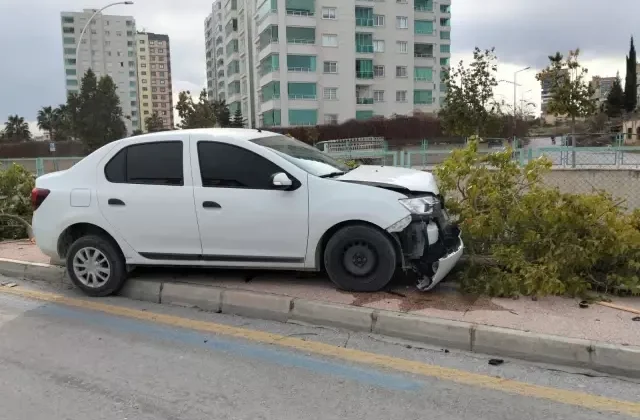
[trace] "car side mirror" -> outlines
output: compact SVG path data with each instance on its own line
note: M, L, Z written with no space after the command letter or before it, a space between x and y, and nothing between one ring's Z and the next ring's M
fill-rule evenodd
M279 172L281 173L277 173L272 176L272 185L277 189L286 189L292 186L293 184L292 180L283 172Z

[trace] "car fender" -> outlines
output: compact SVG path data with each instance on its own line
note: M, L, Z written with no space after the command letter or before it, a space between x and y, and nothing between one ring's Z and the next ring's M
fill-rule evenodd
M324 236L335 227L346 222L364 222L385 230L392 225L410 214L408 210L397 201L407 197L403 194L382 188L371 186L309 176L309 231L305 267L309 269L319 269L316 257Z

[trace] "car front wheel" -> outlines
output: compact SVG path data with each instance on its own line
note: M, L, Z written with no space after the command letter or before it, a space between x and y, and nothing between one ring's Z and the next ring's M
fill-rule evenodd
M73 283L87 295L95 297L101 297L110 295L118 291L126 278L126 268L123 256L112 242L102 237L90 235L79 238L72 244L67 254L67 271Z
M396 269L396 253L393 245L384 233L372 227L361 225L353 225L342 228L331 237L326 246L324 254L324 260L325 268L330 279L340 288L344 290L360 292L371 292L380 290L389 283Z

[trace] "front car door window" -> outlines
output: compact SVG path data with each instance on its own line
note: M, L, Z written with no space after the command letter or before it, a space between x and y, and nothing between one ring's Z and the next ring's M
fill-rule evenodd
M268 190L273 189L271 176L283 170L269 160L250 151L230 144L213 142L198 142L198 154L201 178L203 187L262 189Z
M228 143L211 141L199 141L194 148L198 154L198 169L193 171L194 178L201 176L202 186L195 186L196 210L205 260L224 262L241 261L249 265L271 263L278 266L293 264L303 265L306 254L306 245L308 230L308 191L305 178L299 180L272 161L249 149ZM273 174L285 172L293 182L292 188L286 191L275 188L272 183Z

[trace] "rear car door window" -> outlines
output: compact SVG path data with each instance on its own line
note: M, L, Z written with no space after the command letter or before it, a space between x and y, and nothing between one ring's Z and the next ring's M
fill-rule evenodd
M167 142L158 142L137 144L126 147L115 155L105 167L105 175L108 181L115 183L147 184L156 185L184 185L183 166L183 143L179 141L169 141Z
M198 143L198 156L203 187L262 189L273 189L272 176L277 173L284 171L271 161L249 150L236 146L224 143L202 141Z

